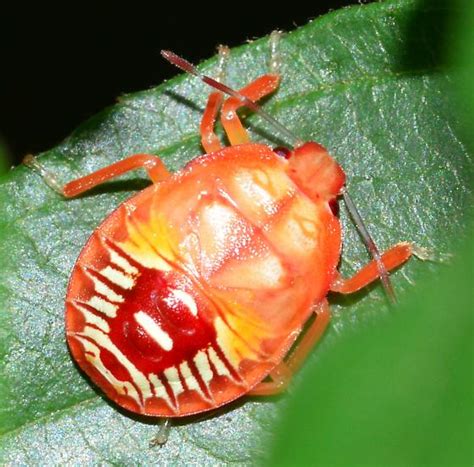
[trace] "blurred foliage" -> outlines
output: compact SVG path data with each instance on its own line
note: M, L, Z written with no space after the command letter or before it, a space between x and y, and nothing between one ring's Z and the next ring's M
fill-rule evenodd
M451 23L453 34L453 38L452 42L446 45L446 54L449 58L451 64L456 70L454 85L456 89L456 96L459 110L462 116L464 139L474 152L474 132L472 128L474 117L474 4L469 0L458 0L454 3L459 7L459 14L457 14Z

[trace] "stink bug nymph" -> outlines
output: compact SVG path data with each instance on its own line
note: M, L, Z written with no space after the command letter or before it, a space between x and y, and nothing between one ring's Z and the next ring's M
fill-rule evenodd
M196 70L190 63L170 52L161 52L169 61L213 86L200 126L204 153L172 175L157 156L139 153L60 187L32 156L24 162L40 171L50 185L70 198L128 171L143 167L154 183L119 206L92 234L80 254L70 277L66 300L66 331L70 352L80 367L109 398L129 411L152 416L179 417L212 410L244 395L268 395L282 391L327 327L331 314L326 297L329 291L349 294L380 278L391 299L394 295L386 272L404 263L412 253L409 243L399 243L380 255L345 188L345 172L320 144L313 142L302 142L255 103L277 89L279 81L276 47L278 32L271 35L272 62L271 73L259 77L238 92ZM341 252L341 226L335 208L337 198L342 195L374 259L351 278L342 278L337 269ZM292 146L278 149L251 142L236 112L243 105L262 115ZM230 146L224 148L213 130L219 112ZM317 315L295 347L295 341L313 314ZM229 50L221 48L222 64Z

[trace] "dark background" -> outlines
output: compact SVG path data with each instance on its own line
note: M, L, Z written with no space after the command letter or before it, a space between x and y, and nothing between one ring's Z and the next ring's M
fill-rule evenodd
M13 163L18 163L26 153L44 151L57 144L82 122L113 102L121 94L152 87L175 75L177 71L162 60L158 52L163 48L170 49L197 63L213 55L217 44L223 43L232 47L242 44L248 39L264 36L274 29L291 30L328 11L359 2L355 0L320 0L311 4L296 6L286 2L269 10L255 10L256 4L222 3L215 9L196 4L191 11L186 3L163 6L156 2L152 9L130 3L105 11L68 2L67 8L58 8L46 12L43 5L35 7L23 5L1 15L0 38L1 57L0 68L0 135Z

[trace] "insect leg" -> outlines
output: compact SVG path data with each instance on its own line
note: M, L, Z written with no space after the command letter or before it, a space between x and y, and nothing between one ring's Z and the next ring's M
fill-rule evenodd
M23 159L22 163L37 172L38 172L48 186L59 194L63 194L62 189L62 185L58 181L55 176L44 167L37 159L34 155L28 153Z
M271 381L267 381L261 382L251 390L246 395L253 396L262 396L275 395L284 392L287 388L292 377L293 373L289 370L287 364L284 362L282 362L276 366L269 375L271 377Z
M357 291L379 278L379 271L375 259L365 266L353 276L350 278L337 277L331 287L331 290L337 292L345 294L349 294ZM406 242L402 242L392 247L381 255L381 259L387 271L389 271L399 266L409 259L412 253L412 247L410 243Z
M296 147L304 144L294 134L255 103L255 101L241 92L236 91L225 84L199 72L197 68L185 59L168 50L162 50L161 53L164 58L182 70L197 77L210 86L230 96L236 103L236 107L245 106L252 110L269 123L283 135ZM262 77L273 79L274 82L271 89L261 95L257 95L255 99L259 99L277 88L279 81L279 75L280 57L277 51L277 45L281 34L278 30L271 34L270 43L270 48L272 52L272 59L270 65L271 73ZM230 132L234 127L233 135L235 134L233 141L248 141L248 136L239 121L234 111L229 114L230 118L237 121L228 127ZM222 113L221 119L224 118Z
M52 174L44 168L34 156L26 156L23 163L28 166L39 172L49 186L66 197L73 197L81 194L103 183L108 180L123 174L129 171L141 168L145 169L153 182L157 183L169 177L170 174L160 159L156 156L145 154L135 154L90 174L72 181L61 187Z
M223 96L221 92L212 92L209 96L205 110L200 125L201 139L201 143L206 153L209 153L217 151L222 148L220 141L214 131L214 128L216 117L223 100Z
M248 395L271 395L280 393L286 389L290 381L292 376L303 364L308 355L320 339L324 332L330 320L330 311L328 303L325 299L314 310L316 317L285 361L281 362L270 374L272 381L268 382L262 382L250 391Z
M200 125L201 141L203 147L207 153L218 151L222 147L217 136L214 131L216 118L223 101L223 93L219 91L210 93L207 103ZM218 63L218 73L217 80L220 82L225 78L225 68L230 52L228 47L221 45L218 49L219 58Z
M231 145L243 144L249 142L249 137L238 116L237 111L240 107L245 106L244 102L236 97L229 97L223 104L221 115L221 120ZM252 101L256 101L273 92L278 86L280 79L279 75L273 74L265 74L256 79L238 92Z
M278 46L281 35L281 31L273 31L270 36L270 73L262 76L258 78L240 90L239 93L254 102L260 99L276 90L279 84L280 78L279 72L280 64L280 57L278 51ZM236 111L246 103L236 97L230 97L225 101L222 109L221 120L229 140L232 145L241 144L249 142L249 137L238 116Z
M149 441L149 447L152 448L158 446L163 446L168 440L171 429L171 422L170 418L163 418L161 422L159 430L156 436Z

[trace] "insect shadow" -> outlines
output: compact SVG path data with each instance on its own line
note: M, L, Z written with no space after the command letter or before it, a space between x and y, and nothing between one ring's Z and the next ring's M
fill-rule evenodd
M272 133L268 130L255 123L250 121L246 121L246 126L253 134L257 135L267 141L272 143L273 146L282 146L286 147L289 143L283 139Z
M96 196L100 194L114 193L123 192L136 192L141 191L151 185L151 181L149 179L140 177L141 178L137 178L122 180L117 180L106 182L91 189L73 198L74 199L87 198Z
M379 289L379 285L375 282L365 286L363 289L348 295L332 292L328 295L331 305L337 305L343 308L349 309L359 302L363 300L369 296L373 296L374 291ZM383 297L384 303L387 301L385 296Z
M256 135L265 140L272 143L275 146L286 146L288 142L261 126L261 124L250 121L246 118L249 115L253 115L253 111L243 107L238 110L239 115L245 123L245 127L252 132L252 134ZM178 92L171 90L167 90L163 93L180 104L187 107L191 110L197 112L201 115L204 113L205 108L189 98L178 93ZM223 130L223 128L219 118L217 118L215 131L218 135L224 138L226 144L229 145L229 142ZM259 105L263 104L272 97L269 96L259 100Z
M162 93L180 104L186 106L192 110L197 112L202 115L204 111L204 107L198 104L194 101L187 97L173 90L167 90Z

